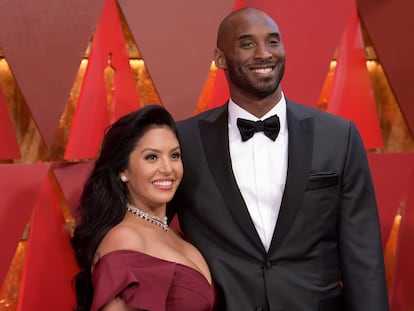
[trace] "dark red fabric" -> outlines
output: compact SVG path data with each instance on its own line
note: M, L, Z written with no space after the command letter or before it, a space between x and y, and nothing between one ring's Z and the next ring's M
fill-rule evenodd
M215 295L214 287L210 285L201 273L189 267L173 262L168 261L135 251L125 250L117 250L103 256L96 265L92 275L95 294L91 311L97 310L117 296L122 297L129 307L155 311L208 311L213 310Z

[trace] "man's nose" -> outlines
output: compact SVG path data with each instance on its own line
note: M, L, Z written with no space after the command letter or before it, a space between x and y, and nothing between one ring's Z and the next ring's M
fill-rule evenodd
M267 59L272 57L272 53L271 52L266 45L262 44L258 45L257 46L255 52L255 57L258 58L263 59Z

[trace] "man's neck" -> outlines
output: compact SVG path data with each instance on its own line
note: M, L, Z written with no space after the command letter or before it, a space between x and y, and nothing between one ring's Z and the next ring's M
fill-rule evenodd
M236 104L242 108L258 118L260 118L270 111L280 100L282 96L281 92L276 92L268 97L262 98L250 98L243 96L231 95L231 97L235 104Z

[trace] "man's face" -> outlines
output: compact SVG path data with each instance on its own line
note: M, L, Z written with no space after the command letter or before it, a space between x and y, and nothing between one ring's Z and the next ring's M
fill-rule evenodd
M233 17L223 31L221 41L219 39L219 48L225 63L225 68L230 87L233 92L239 92L255 98L263 98L272 94L278 89L284 73L285 65L285 51L281 41L279 28L271 18L267 16L254 11L247 11Z

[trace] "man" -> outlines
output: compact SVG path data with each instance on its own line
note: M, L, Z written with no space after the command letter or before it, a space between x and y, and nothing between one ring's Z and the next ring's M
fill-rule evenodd
M230 99L224 106L211 110L179 123L179 129L184 167L184 178L171 208L177 210L182 231L202 252L210 265L219 296L218 310L237 311L251 310L292 311L384 311L389 310L387 296L379 223L374 192L364 148L358 132L353 123L321 111L294 103L284 97L280 84L285 68L285 52L277 24L264 12L251 8L245 8L234 12L224 19L219 28L215 61L217 68L224 70L230 88ZM272 121L259 122L257 131L252 125L256 120L265 120L273 115Z

